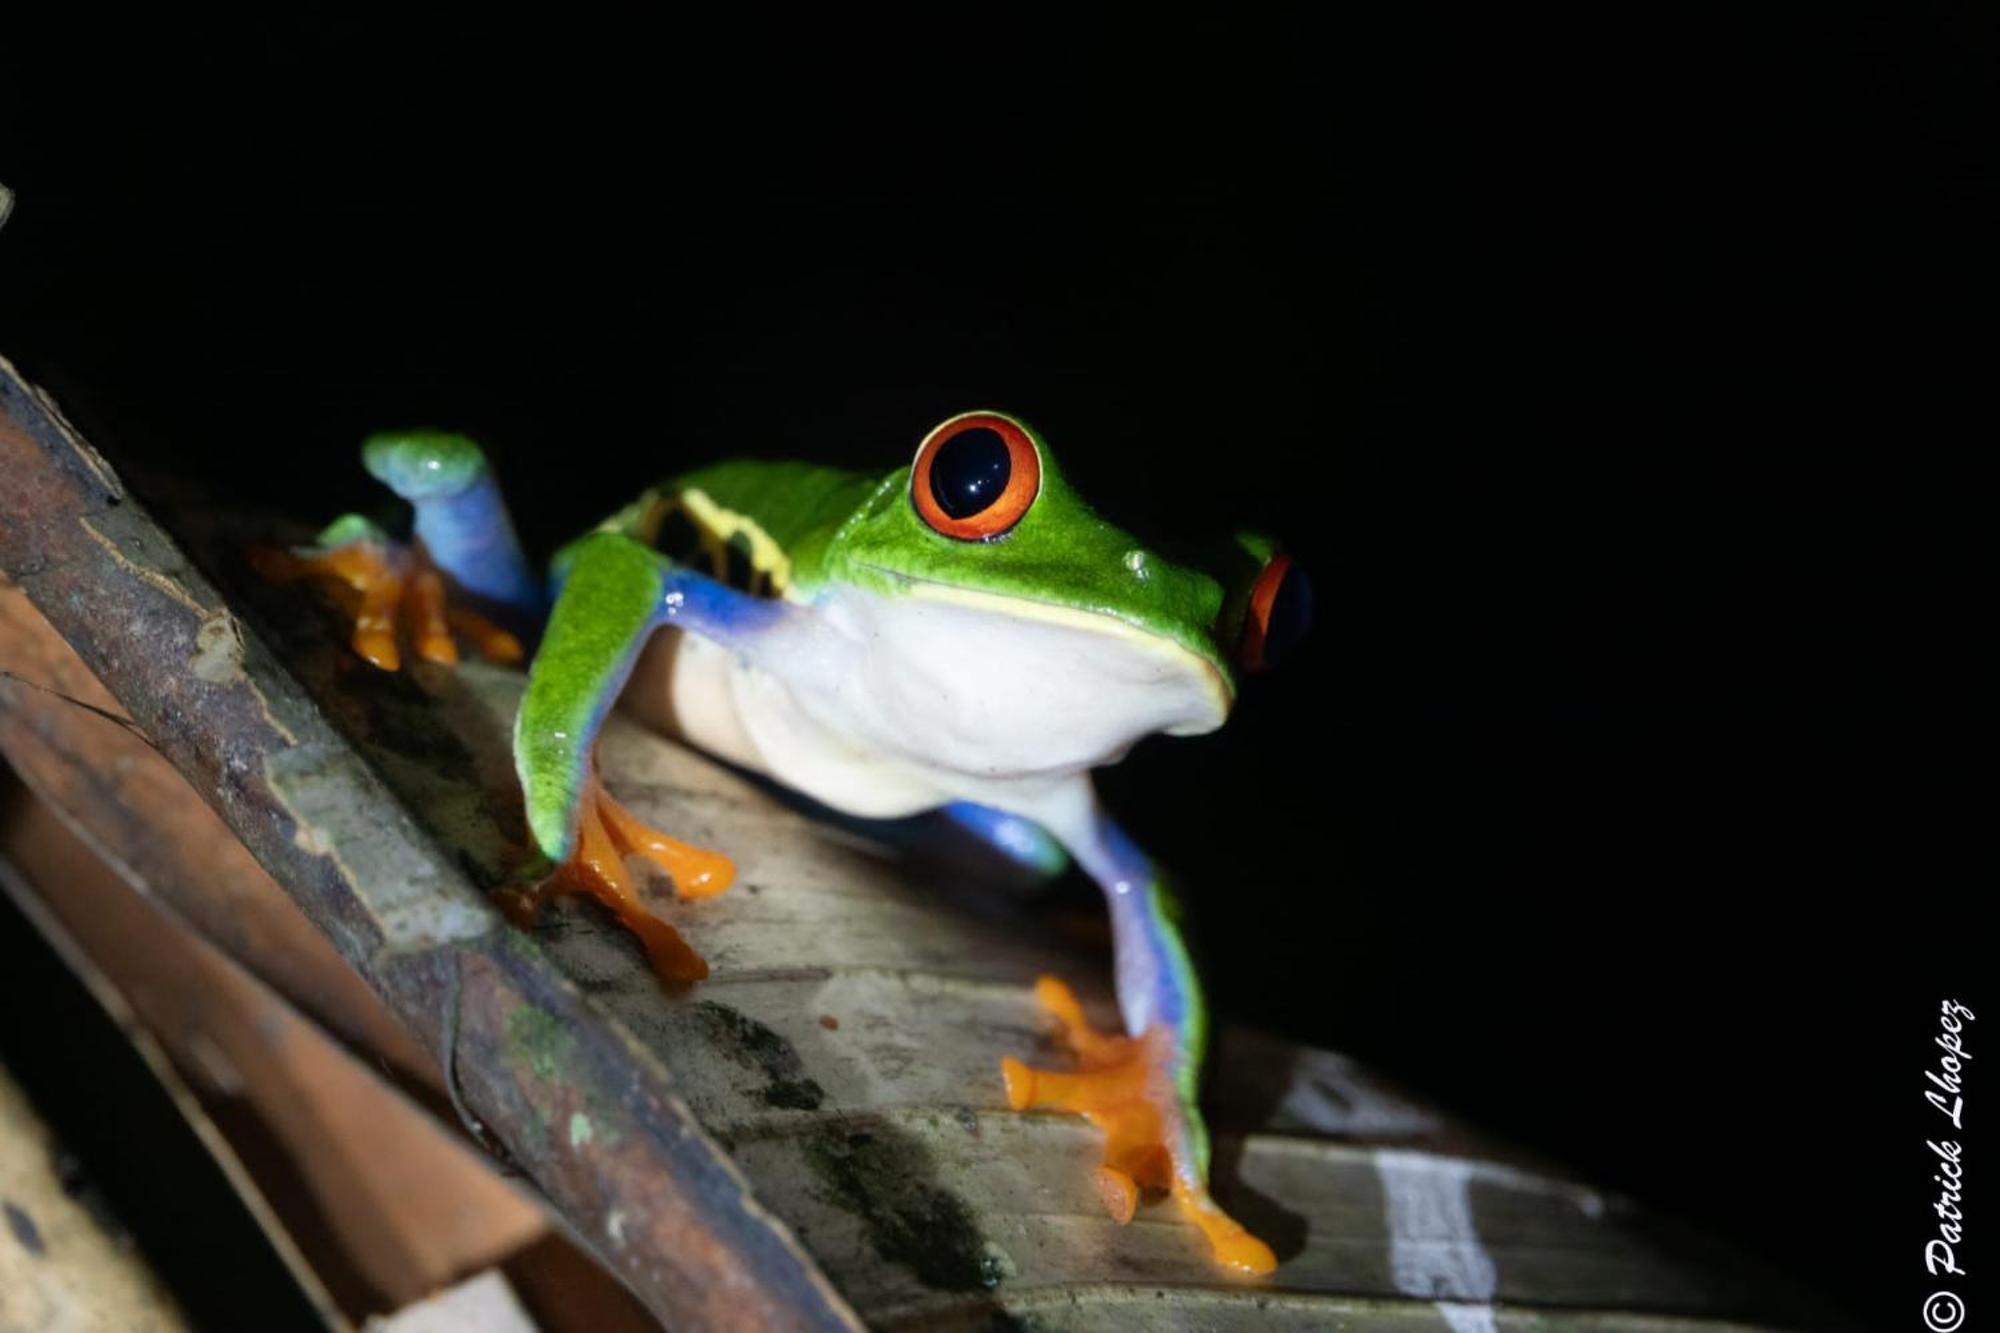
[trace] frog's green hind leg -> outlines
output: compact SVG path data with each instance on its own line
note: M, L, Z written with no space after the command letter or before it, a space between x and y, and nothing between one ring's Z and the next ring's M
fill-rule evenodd
M751 598L670 563L640 543L616 532L598 532L573 544L557 557L564 579L530 675L515 731L515 755L533 837L560 869L542 889L514 900L516 914L526 913L545 893L585 893L600 900L640 937L662 978L679 983L701 979L707 967L641 900L623 864L625 854L642 854L670 874L681 897L706 897L724 890L735 873L727 858L676 841L640 823L606 794L593 769L593 749L603 719L621 691L645 642L655 630L668 622L749 652L762 631L785 619L790 610L777 603Z
M1090 1025L1070 988L1052 976L1037 981L1036 999L1057 1021L1077 1061L1073 1071L1037 1070L1009 1057L1001 1067L1010 1105L1017 1109L1052 1109L1082 1114L1105 1133L1105 1150L1095 1184L1111 1215L1121 1223L1132 1220L1141 1190L1169 1193L1206 1237L1218 1261L1239 1272L1264 1275L1277 1265L1271 1249L1227 1214L1213 1199L1208 1188L1209 1142L1197 1099L1198 1076L1206 1042L1206 1013L1195 973L1180 932L1178 904L1159 869L1099 810L1086 787L1069 806L1052 811L1069 850L1105 891L1112 918L1118 994L1128 1036L1102 1034Z

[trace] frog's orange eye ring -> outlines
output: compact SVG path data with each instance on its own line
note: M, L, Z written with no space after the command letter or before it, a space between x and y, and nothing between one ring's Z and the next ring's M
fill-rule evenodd
M1271 556L1252 587L1238 644L1238 663L1246 671L1255 672L1278 665L1306 634L1312 617L1312 593L1310 579L1282 552Z
M1019 422L995 412L973 412L954 417L934 428L919 447L912 467L911 500L923 522L944 536L967 541L991 541L1005 535L1024 516L1040 493L1041 467L1038 448Z

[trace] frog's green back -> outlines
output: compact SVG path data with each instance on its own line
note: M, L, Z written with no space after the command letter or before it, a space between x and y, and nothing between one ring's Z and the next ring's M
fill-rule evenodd
M818 585L825 548L840 526L885 480L881 477L805 463L732 460L696 469L654 488L606 524L629 533L666 554L742 590L765 596L798 595Z

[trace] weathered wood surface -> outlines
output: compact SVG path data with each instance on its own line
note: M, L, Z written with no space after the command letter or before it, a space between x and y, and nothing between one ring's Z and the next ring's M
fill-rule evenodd
M336 1301L356 1319L409 1304L456 1279L495 1264L547 1233L543 1212L435 1119L418 1112L290 1006L188 931L180 930L79 844L44 805L34 804L3 822L0 842L72 947L116 987L137 1023L160 1045L261 1188L277 1221L289 1231Z
M1065 1327L1158 1326L1167 1309L1202 1327L1440 1326L1441 1311L1400 1309L1412 1295L1456 1297L1468 1306L1577 1307L1577 1327L1598 1327L1609 1310L1654 1311L1717 1318L1763 1307L1756 1289L1677 1248L1629 1205L1584 1186L1487 1158L1436 1151L1449 1142L1477 1150L1478 1137L1340 1058L1225 1029L1216 1046L1218 1194L1274 1242L1284 1264L1269 1284L1246 1284L1216 1273L1197 1234L1163 1205L1122 1229L1109 1220L1090 1185L1097 1133L1077 1119L1007 1110L996 1066L1003 1053L1042 1063L1063 1059L1029 993L1035 975L1051 969L1079 982L1103 1024L1113 1023L1102 955L1050 941L1018 904L924 879L770 799L744 778L615 718L602 748L607 783L641 816L738 856L740 885L720 900L665 908L714 969L710 979L684 997L665 998L632 939L589 904L567 903L550 913L537 937L557 966L675 1073L678 1093L865 1317L881 1325L983 1324L997 1312ZM521 683L518 674L474 666L433 684L465 736L504 736ZM551 1128L572 1138L592 1133L587 1115ZM616 1216L603 1219L602 1240L617 1246ZM440 826L466 816L439 810Z
M173 1298L140 1256L64 1186L54 1166L58 1156L53 1137L4 1069L0 1067L0 1333L85 1333L112 1328L133 1333L180 1333L189 1326Z
M255 634L49 403L0 362L0 570L18 584L141 728L448 1071L462 1102L495 1132L566 1214L600 1233L604 1216L619 1214L625 1243L614 1267L655 1312L698 1327L851 1328L859 1319L787 1229L753 1198L748 1181L675 1093L672 1075L502 920L449 851L427 832ZM547 1130L586 1108L602 1129L593 1142L561 1145Z
M545 1232L522 1250L526 1206L459 1132L435 1064L175 770L135 730L113 721L121 708L18 591L0 582L0 753L40 800L0 787L0 858L11 858L38 892L41 918L58 923L172 1058L342 1308L356 1321L414 1299L507 1251L504 1268L547 1327L604 1333L657 1326L618 1284L566 1241ZM537 1229L550 1218L531 1208Z
M662 1317L689 1327L883 1326L1499 1328L1821 1327L1791 1291L1614 1198L1499 1158L1474 1135L1336 1056L1225 1029L1217 1045L1217 1194L1278 1248L1282 1267L1264 1283L1235 1282L1211 1269L1197 1235L1161 1208L1120 1229L1104 1216L1089 1183L1094 1133L1076 1119L1007 1111L996 1070L1003 1053L1045 1063L1059 1058L1027 987L1042 970L1068 976L1109 1022L1100 952L1064 941L1026 906L964 878L917 871L781 805L736 775L615 718L602 749L607 784L641 816L738 858L739 885L721 898L667 909L715 971L689 995L663 994L634 943L589 904L559 903L530 941L498 924L478 893L514 873L526 850L506 746L519 676L482 668L384 677L343 651L337 626L310 600L257 587L234 546L192 514L175 525L231 592L225 600L16 381L0 375L0 561L264 864L433 1050L449 1057L463 1102Z
M9 908L8 925L38 935L60 977L27 961L25 984L10 970L0 1010L17 1021L49 1023L75 1050L90 1079L55 1085L46 1056L28 1055L28 1083L53 1112L65 1142L60 1175L78 1171L83 1187L78 1197L94 1213L116 1197L125 1221L113 1221L108 1208L96 1221L122 1248L133 1248L136 1237L123 1229L127 1220L143 1234L145 1257L168 1284L218 1253L230 1254L231 1314L244 1313L257 1326L345 1329L334 1301L227 1139L123 993L63 929L10 858L0 855L0 899ZM197 1327L214 1323L213 1284L179 1286L175 1307ZM22 1325L0 1320L0 1333L37 1333L47 1325L31 1319ZM59 1301L42 1312L58 1325L77 1311ZM116 1103L111 1119L97 1122L95 1102ZM199 1226L174 1225L184 1217L202 1219ZM125 1327L116 1319L92 1327Z

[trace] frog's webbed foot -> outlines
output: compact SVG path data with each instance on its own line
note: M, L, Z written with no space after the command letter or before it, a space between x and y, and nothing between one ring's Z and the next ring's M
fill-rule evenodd
M579 824L574 850L549 879L532 889L505 891L500 906L517 924L530 925L543 899L571 893L595 898L640 940L657 975L671 986L687 986L708 976L708 966L673 926L648 907L623 859L636 852L670 875L679 899L709 898L726 890L734 879L734 864L723 855L675 840L641 822L606 792L594 771L586 780L579 804Z
M1013 1058L1003 1059L1002 1070L1010 1106L1017 1110L1049 1109L1080 1113L1105 1133L1104 1159L1094 1182L1112 1217L1122 1225L1132 1220L1141 1191L1172 1194L1185 1216L1205 1234L1219 1263L1241 1272L1260 1275L1276 1268L1274 1252L1217 1206L1207 1190L1197 1110L1183 1098L1176 1075L1178 1060L1172 1031L1158 1024L1137 1038L1100 1033L1088 1023L1071 988L1052 976L1040 977L1035 998L1061 1025L1065 1042L1078 1058L1075 1072L1034 1069Z
M421 659L447 667L458 662L457 635L466 638L484 659L502 663L519 662L524 653L519 638L475 610L452 604L443 575L423 558L418 548L393 542L364 520L347 519L330 527L318 546L289 549L262 547L251 552L254 567L274 583L313 579L330 582L354 624L351 642L354 652L381 669L395 672L401 665L400 627Z

